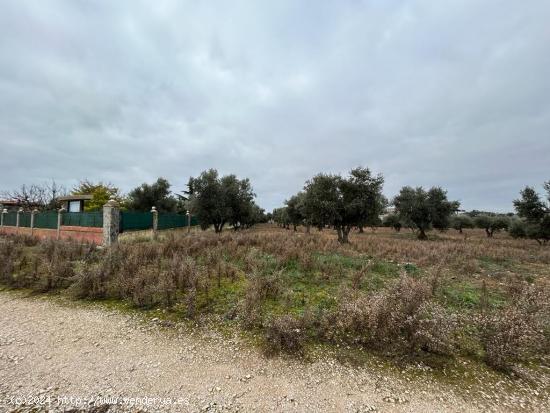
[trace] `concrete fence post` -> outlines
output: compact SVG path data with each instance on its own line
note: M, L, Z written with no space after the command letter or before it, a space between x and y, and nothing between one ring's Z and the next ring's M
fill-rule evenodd
M60 238L61 229L62 223L62 215L65 211L65 207L61 207L58 211L57 223L57 227L56 240L59 240Z
M188 235L190 233L191 219L191 215L189 210L188 209L186 213L187 219L187 231Z
M18 209L16 216L16 229L17 233L19 233L20 223L20 216L23 211L23 209L22 207Z
M152 215L153 219L153 239L155 239L156 241L158 234L158 211L157 211L155 206L153 206L151 210Z
M35 208L31 213L30 223L31 237L34 233L35 215L38 213L38 212L39 211Z
M0 215L0 228L3 228L4 226L4 217L8 212L6 208L3 208Z
M118 241L119 230L120 222L120 210L118 202L116 201L114 197L111 197L109 201L103 206L103 246L110 246Z

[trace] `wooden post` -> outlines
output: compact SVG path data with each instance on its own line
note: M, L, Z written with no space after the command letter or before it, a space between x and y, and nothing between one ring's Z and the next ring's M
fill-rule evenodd
M153 235L153 239L156 240L158 235L158 211L157 211L155 206L153 206L151 210L151 212L153 215L153 229L152 227Z

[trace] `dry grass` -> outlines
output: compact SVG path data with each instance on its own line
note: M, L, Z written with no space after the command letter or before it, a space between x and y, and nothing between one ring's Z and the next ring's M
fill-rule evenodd
M198 321L213 317L264 334L267 352L284 351L303 354L309 343L320 342L358 346L392 356L437 354L446 357L461 355L485 361L496 368L508 370L525 361L546 362L550 345L549 273L550 249L525 240L514 240L502 233L489 240L482 231L470 230L463 235L453 232L432 234L430 240L423 242L405 230L398 234L386 228L351 235L351 245L341 246L331 230L306 234L263 225L249 231L218 234L203 232L191 234L166 233L155 242L143 236L128 239L109 249L100 250L90 245L48 241L40 243L25 237L0 238L0 283L17 288L30 288L38 291L65 290L77 298L125 300L140 308L163 308L176 317L192 318Z

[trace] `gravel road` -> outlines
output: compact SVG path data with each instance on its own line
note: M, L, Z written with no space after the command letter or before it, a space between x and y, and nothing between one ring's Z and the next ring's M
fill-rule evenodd
M0 292L0 411L83 411L98 412L139 411L222 411L359 412L377 411L386 412L549 411L548 397L533 388L522 386L517 391L510 391L509 385L492 385L485 389L481 383L469 395L421 375L415 379L385 369L348 367L326 356L309 363L279 357L267 359L237 338L229 338L213 333L174 326L167 327L157 320L143 320L140 315L123 313L97 305L80 305L46 297L27 297L20 293Z

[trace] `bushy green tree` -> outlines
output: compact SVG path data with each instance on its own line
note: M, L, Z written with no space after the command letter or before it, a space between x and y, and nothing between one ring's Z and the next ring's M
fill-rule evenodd
M526 227L527 225L525 221L521 219L516 219L511 222L511 223L508 229L509 234L514 238L525 238L527 235L527 231Z
M474 223L471 217L467 215L463 214L459 214L461 215L452 215L450 223L451 223L451 227L456 230L460 233L463 233L463 229L474 228Z
M305 202L305 192L300 192L293 196L286 201L286 211L289 221L293 226L294 231L297 231L297 226L302 225L306 225L307 215L306 217Z
M125 204L118 188L111 184L102 182L94 183L88 180L83 180L71 192L72 195L92 195L92 199L85 202L85 212L96 211L101 211L104 205L108 202L111 197L115 198L120 204Z
M389 227L393 228L396 232L400 232L401 229L403 225L398 215L394 213L393 213L386 215L383 220L383 224L385 227Z
M547 193L547 202L543 201L538 193L531 187L527 187L520 192L520 198L514 201L514 206L519 217L523 218L523 230L526 237L536 240L540 244L546 244L550 239L550 180L544 184L544 188ZM519 223L515 231L516 235L520 234L519 227Z
M474 218L474 223L477 228L480 228L485 230L487 237L492 238L495 232L507 229L510 224L510 220L507 216L501 215L489 216L491 215L479 215Z
M305 199L304 204L307 219L314 225L330 225L336 229L339 243L349 243L349 231L354 227L359 227L368 222L374 221L374 216L378 217L385 207L385 199L382 194L383 179L381 175L373 176L368 168L358 168L351 170L348 177L343 177L336 175L319 174L305 184Z
M198 219L203 229L213 225L216 233L220 233L226 224L232 225L234 229L247 228L257 222L263 212L254 202L254 195L250 182L247 178L240 180L234 175L228 175L220 177L216 169L211 169L201 173L198 178L190 178L188 184L189 206L192 212Z
M128 208L131 210L147 212L151 210L153 206L160 212L175 212L179 201L172 195L170 190L171 184L164 178L158 178L156 182L152 184L143 183L142 185L132 190L128 195Z
M418 231L418 239L427 239L426 232L433 228L441 230L445 230L449 228L451 215L458 209L460 205L458 201L448 201L446 191L439 187L433 187L427 191L420 187L414 188L407 186L402 188L399 194L394 198L393 203L401 220L411 226Z
M274 222L280 227L288 229L289 228L290 220L288 214L287 207L282 207L280 208L276 208L274 209L272 214Z

